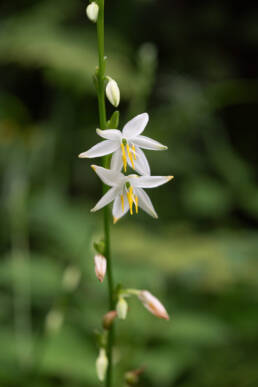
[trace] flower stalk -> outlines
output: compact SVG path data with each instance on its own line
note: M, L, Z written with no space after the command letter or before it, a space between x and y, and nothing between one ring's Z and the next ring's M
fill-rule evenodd
M137 296L147 310L157 317L168 320L169 316L165 308L158 299L147 290L125 289L118 285L115 290L113 280L110 238L111 213L108 205L113 202L112 212L114 224L127 213L138 215L139 208L154 218L158 217L150 198L144 189L154 188L162 185L173 179L173 176L152 176L150 166L142 149L157 151L166 150L166 146L157 141L142 134L149 121L148 113L139 114L126 123L122 130L118 130L119 122L119 111L115 110L109 120L107 121L105 96L113 106L118 107L120 100L120 91L116 82L105 74L106 57L104 55L104 0L95 0L86 8L86 13L90 20L97 23L98 59L98 65L94 77L94 81L97 92L99 116L99 128L95 131L103 140L85 152L79 154L79 158L91 158L102 157L102 166L90 165L94 171L102 181L103 195L91 211L93 212L103 209L104 239L94 243L96 254L94 259L96 276L102 282L106 273L107 275L109 306L109 312L105 314L102 325L103 329L98 335L100 352L96 362L96 367L99 380L105 382L106 387L113 387L113 365L112 356L114 341L114 321L116 317L123 320L127 317L128 304L125 298L132 296ZM127 384L137 383L139 371L128 373L126 380ZM137 173L130 174L129 168Z
M105 99L105 68L104 45L104 0L98 0L99 9L97 23L97 29L98 49L99 63L97 71L97 90L99 114L99 119L100 129L105 130L107 126ZM105 255L107 262L107 276L108 282L109 304L109 309L113 310L115 305L113 296L114 290L113 285L112 264L110 246L110 220L109 207L104 207L104 229L105 251ZM108 366L106 376L106 387L112 387L112 352L114 337L114 324L112 324L108 332L107 345L107 350ZM110 160L109 156L105 156L102 163L103 167L108 168L109 166ZM107 191L107 186L103 183L103 194Z

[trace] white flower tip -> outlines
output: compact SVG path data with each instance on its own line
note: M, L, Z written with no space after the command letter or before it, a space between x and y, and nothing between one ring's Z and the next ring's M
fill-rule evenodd
M78 157L81 158L87 158L88 156L87 157L87 152L83 152L79 154Z
M141 118L149 119L149 114L146 112L143 113L138 115L141 116L143 117Z
M153 218L158 219L158 214L156 212L152 211L151 214Z
M101 283L103 282L106 272L107 263L106 259L103 255L99 254L96 254L94 258L95 268L95 270L96 276Z
M120 102L120 91L118 85L116 81L112 79L110 79L107 84L106 89L106 95L109 101L113 106L118 107L118 106Z
M96 131L97 134L100 135L102 131L101 129L97 128Z
M113 224L116 224L118 222L119 218L117 218L113 217Z
M175 178L173 177L175 176L167 176L167 180L169 181Z
M95 173L96 171L96 165L91 165L91 169L92 168Z
M93 22L95 23L97 20L99 11L99 7L96 2L91 2L86 8L86 14L89 19Z
M168 148L168 147L164 145L160 148L163 150L167 150Z

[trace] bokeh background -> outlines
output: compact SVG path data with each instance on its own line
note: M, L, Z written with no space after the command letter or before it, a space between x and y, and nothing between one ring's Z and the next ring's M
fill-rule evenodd
M123 372L141 366L146 367L139 384L144 387L214 387L258 387L258 242L257 235L258 213L257 157L258 63L258 9L254 2L216 1L148 0L106 1L106 49L108 74L119 82L122 97L120 127L135 115L148 110L151 120L145 133L169 146L167 152L148 152L153 174L175 175L175 181L149 192L160 218L157 222L141 212L138 216L125 218L112 228L112 247L115 279L127 287L148 289L163 301L171 316L170 322L158 320L147 312L137 300L131 299L128 320L116 323L116 332L119 345L115 350L116 368L116 386L123 386ZM107 283L99 284L94 275L92 242L102 236L102 217L88 212L101 195L101 183L90 168L90 161L77 159L77 155L97 142L97 103L92 77L97 61L95 26L85 18L85 2L65 0L15 0L0 3L0 162L1 201L0 212L0 383L2 387L76 387L100 385L95 374L95 360L98 352L94 331L101 328L101 317L107 310ZM107 104L109 117L114 108Z

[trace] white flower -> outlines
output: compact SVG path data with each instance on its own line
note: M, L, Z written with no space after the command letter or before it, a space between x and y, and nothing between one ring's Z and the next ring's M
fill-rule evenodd
M126 301L123 297L120 296L116 306L117 315L119 319L126 319L128 309L128 305Z
M141 175L150 175L150 169L148 161L141 148L151 150L165 150L167 147L156 141L148 137L141 135L147 125L149 118L148 113L138 115L128 122L124 127L122 131L115 129L102 130L98 129L96 131L99 136L106 140L97 144L87 151L80 154L79 158L93 158L102 156L113 153L111 161L111 169L120 171L123 165L125 173L127 168L127 163Z
M119 105L120 101L120 91L118 85L116 81L110 78L107 84L106 89L106 95L109 101L112 105L116 107Z
M93 22L96 22L98 17L99 7L96 2L91 2L86 8L86 14L89 19Z
M99 354L99 355L96 361L96 365L97 375L100 381L104 381L105 379L106 373L108 366L108 359L106 355L106 352L104 348L101 348Z
M135 212L138 213L138 207L142 208L147 213L156 219L158 217L149 197L143 189L144 188L154 188L166 183L174 177L172 176L144 176L132 175L126 176L122 173L114 170L108 169L98 166L92 165L93 170L94 170L103 182L112 187L102 197L91 211L94 212L102 208L113 201L114 201L112 213L113 213L114 224L115 222L130 210L130 214L133 215L133 204L135 207Z
M103 282L106 272L107 262L105 257L100 254L96 254L94 258L95 268L95 272L97 277L101 283Z
M158 317L161 318L168 320L169 318L168 314L166 310L159 300L148 291L146 290L144 290L140 292L138 296L139 298L142 302L145 307L146 308L153 314Z

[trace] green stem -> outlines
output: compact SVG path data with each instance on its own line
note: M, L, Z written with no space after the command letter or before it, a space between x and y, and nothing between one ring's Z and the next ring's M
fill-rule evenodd
M99 64L97 84L98 101L99 111L99 121L101 129L106 129L106 121L105 94L105 70L104 47L104 0L98 0L99 10L97 25L98 45L99 60ZM104 218L105 250L105 256L107 260L107 276L108 280L109 302L109 309L112 310L114 309L114 299L113 295L114 291L113 285L112 266L110 247L110 219L109 208L105 206L104 213ZM112 387L112 351L114 339L114 328L112 323L112 325L108 335L107 352L109 363L106 379L106 387ZM109 157L103 157L103 166L107 168L109 167ZM103 183L103 192L106 192L107 188Z

